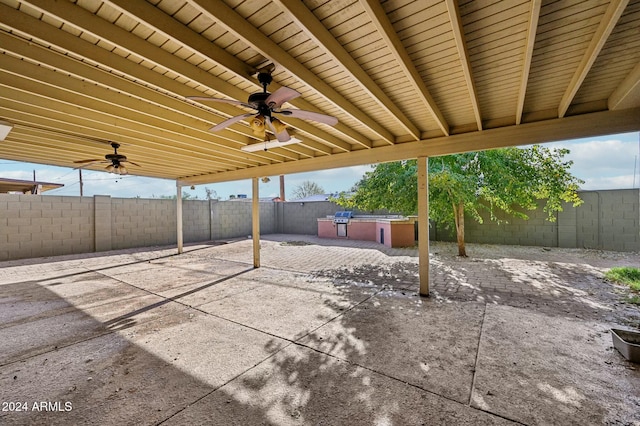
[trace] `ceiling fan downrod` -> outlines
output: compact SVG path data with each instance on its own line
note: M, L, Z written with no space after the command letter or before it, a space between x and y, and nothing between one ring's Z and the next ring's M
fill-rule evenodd
M267 93L267 86L271 83L273 79L270 73L266 72L262 72L258 73L258 80L261 84L263 87L263 93Z

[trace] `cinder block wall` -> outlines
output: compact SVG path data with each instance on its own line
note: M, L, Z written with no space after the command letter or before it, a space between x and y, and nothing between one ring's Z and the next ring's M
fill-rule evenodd
M332 202L324 201L299 203L301 202L295 202L276 203L278 214L278 224L277 233L294 234L310 234L317 235L318 228L317 223L317 219L329 215L334 215L336 211L345 210Z
M585 248L618 251L640 251L640 190L636 189L622 190L581 191L580 196L585 203L575 209L571 204L563 204L563 211L556 214L556 222L546 221L547 214L541 210L544 203L540 201L538 210L526 212L530 220L525 220L508 217L499 217L508 221L508 223L499 224L489 221L489 215L483 212L484 224L479 224L469 217L465 217L465 241L478 243L524 245L572 248ZM455 241L455 231L447 229L442 225L432 225L429 238L442 241Z
M0 194L0 261L25 258L81 253L138 247L175 244L177 240L176 219L176 201L169 199L131 199L113 198L109 196L77 197ZM252 234L251 201L222 202L202 200L183 200L183 237L185 242L193 242L237 237ZM261 233L274 233L276 224L276 203L260 203Z
M211 234L211 226L210 201L200 200L183 200L183 238L185 242L190 242L203 241L212 239ZM173 237L175 242L176 222L176 215L173 213L173 228L174 232ZM169 200L174 213L175 211L175 200Z
M251 200L246 201L240 200L235 200L231 201L211 201L211 239L215 240L248 236L252 235L252 204ZM276 233L274 228L276 221L276 203L270 202L260 202L260 234Z
M132 199L112 198L111 203L111 249L118 249L171 244L177 242L176 217L176 204L174 200L156 199ZM193 207L185 202L183 206L183 215L188 218L192 216L189 207ZM185 233L185 242L187 238Z
M5 260L87 252L94 252L94 204L91 198L80 199L76 197L0 194L0 260Z
M576 210L576 247L599 248L617 251L640 251L640 190L634 189L632 190L622 190L592 191L581 193L581 197L585 200L585 204Z
M522 245L537 246L558 246L558 224L546 220L547 214L541 210L544 204L540 203L538 209L531 211L522 211L529 216L528 220L512 217L499 212L494 213L500 222L490 221L490 212L484 210L479 213L483 219L483 224L477 223L470 215L465 215L465 242L487 244ZM430 239L444 241L456 241L456 236L453 224L449 227L443 224L437 224L431 223Z
M136 247L176 244L176 200L154 199L122 199L106 196L78 197L0 194L0 261L24 258L81 253ZM558 212L556 223L545 221L546 214L540 209L528 212L530 220L506 218L509 223L497 224L486 219L482 225L466 217L465 236L466 242L588 248L621 251L640 251L640 190L633 190L585 191L580 194L585 203L576 209L567 204L563 212ZM183 234L185 242L205 241L249 236L252 232L251 201L229 201L183 200ZM317 234L317 219L344 209L332 202L318 202L260 203L260 217L261 233ZM456 235L441 225L431 225L430 238L435 240L454 241Z

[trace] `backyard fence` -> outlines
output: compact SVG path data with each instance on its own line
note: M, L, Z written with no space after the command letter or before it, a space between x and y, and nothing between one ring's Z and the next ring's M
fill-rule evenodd
M103 196L86 197L0 194L0 261L25 258L72 254L129 248L176 244L176 200L158 199L128 199ZM640 251L640 190L583 191L579 194L585 203L577 208L568 205L557 216L556 222L545 221L546 214L540 209L529 212L530 220L503 218L509 222L498 224L487 220L481 225L467 217L465 235L466 242L599 249L618 251ZM183 200L183 236L185 242L221 240L250 236L251 232L251 202L246 200L217 201L211 200ZM295 202L260 202L260 226L262 234L282 233L317 235L317 219L343 209L330 201ZM453 241L456 236L442 225L432 224L429 238L436 240Z

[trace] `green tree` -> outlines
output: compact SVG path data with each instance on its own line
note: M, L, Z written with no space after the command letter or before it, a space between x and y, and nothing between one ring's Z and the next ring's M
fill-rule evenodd
M482 224L481 210L488 211L490 219L499 222L497 212L525 219L529 218L523 211L536 209L540 199L546 200L544 207L548 221L555 221L555 212L562 211L562 202L569 202L576 206L582 203L577 193L580 184L584 182L570 174L571 161L563 161L563 157L570 152L566 149L550 149L536 145L529 148L508 148L429 158L429 217L436 222L453 225L456 231L459 256L466 256L464 237L464 221L465 213ZM343 206L367 210L386 209L407 215L417 214L417 160L406 161L378 164L357 183L351 195L342 194L336 201Z
M298 199L307 197L313 195L324 194L325 192L323 188L316 183L311 181L304 181L299 185L295 187L292 193L293 199Z
M196 195L194 198L194 196L186 191L182 193L182 200L197 200L198 198ZM173 199L173 200L177 199L177 195L160 195L159 198L162 199Z

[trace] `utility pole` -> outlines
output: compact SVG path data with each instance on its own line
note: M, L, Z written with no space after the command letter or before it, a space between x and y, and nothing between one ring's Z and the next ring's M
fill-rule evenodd
M33 188L31 192L33 194L38 194L38 188L36 178L36 172L37 171L33 170L33 180L34 184Z
M80 197L84 196L83 195L83 185L82 172L82 168L78 169L79 173L79 179Z

